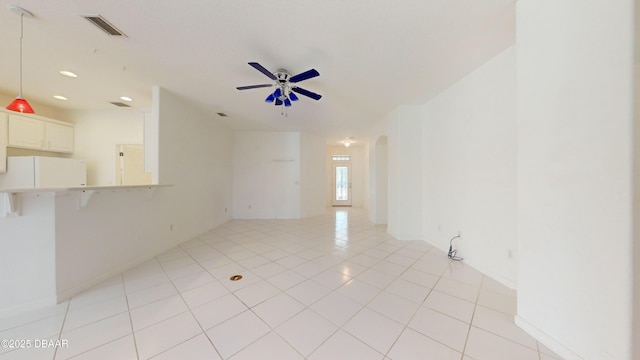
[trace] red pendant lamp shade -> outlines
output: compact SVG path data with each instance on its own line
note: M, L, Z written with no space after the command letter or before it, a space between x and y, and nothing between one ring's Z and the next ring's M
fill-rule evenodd
M21 97L18 97L5 108L12 111L14 111L24 113L31 113L31 114L35 113L33 109L27 101Z
M19 15L20 15L20 70L19 74L20 78L20 90L19 94L14 101L9 104L6 108L9 110L24 113L34 113L33 109L27 101L23 98L22 93L22 49L23 27L23 20L24 16L31 17L34 15L27 10L11 4L10 9Z

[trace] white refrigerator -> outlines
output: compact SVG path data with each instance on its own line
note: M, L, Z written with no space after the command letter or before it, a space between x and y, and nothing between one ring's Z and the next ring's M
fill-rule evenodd
M86 161L77 159L60 158L40 156L9 156L7 159L7 172L0 175L0 188L55 188L78 187L86 186Z

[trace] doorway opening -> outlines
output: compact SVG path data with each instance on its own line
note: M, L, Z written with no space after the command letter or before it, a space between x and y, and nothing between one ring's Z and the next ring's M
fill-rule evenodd
M351 192L352 188L351 177L351 164L334 164L333 169L334 169L333 174L334 174L333 179L334 181L332 206L352 206L352 196Z
M152 174L144 171L144 150L143 145L137 144L116 144L116 185L146 185L152 183Z

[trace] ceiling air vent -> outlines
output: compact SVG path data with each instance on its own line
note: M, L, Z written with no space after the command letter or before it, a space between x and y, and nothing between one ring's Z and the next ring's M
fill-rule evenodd
M100 15L84 15L83 17L108 34L112 36L122 36L126 37L126 35L116 28Z
M122 102L109 102L112 104L119 107L129 107L131 106L127 104Z

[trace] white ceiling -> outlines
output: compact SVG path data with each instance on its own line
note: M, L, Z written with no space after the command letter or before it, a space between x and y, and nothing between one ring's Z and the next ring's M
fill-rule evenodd
M422 104L515 42L515 0L326 0L318 1L202 0L180 1L158 0L0 0L0 42L3 50L0 59L0 92L15 96L18 91L19 40L20 17L8 9L11 3L33 12L34 18L24 18L24 98L63 109L115 109L111 102L126 94L134 99L132 106L137 109L150 109L152 85L158 85L193 101L207 111L229 114L220 120L237 129L308 131L334 141L350 136L363 140L369 128L400 104ZM318 101L303 97L289 108L287 117L281 116L282 108L263 102L272 88L237 91L236 86L270 83L268 78L248 65L252 60L271 70L286 69L293 75L315 67L321 76L297 84L324 97ZM100 14L125 34L125 38L110 37L80 16ZM72 79L61 76L58 71L63 69L77 72L80 78ZM68 97L66 103L52 98L56 93Z

